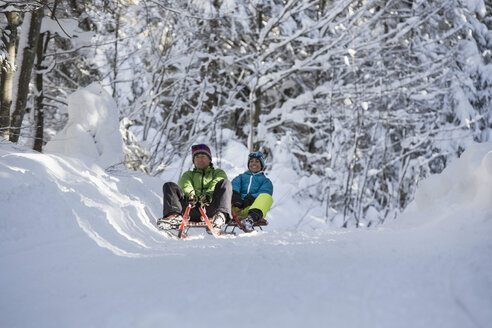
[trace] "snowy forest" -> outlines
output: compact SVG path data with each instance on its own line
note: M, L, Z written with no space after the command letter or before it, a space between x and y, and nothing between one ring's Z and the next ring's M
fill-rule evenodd
M5 139L43 152L43 147L67 122L67 97L78 89L98 81L115 100L119 110L120 130L124 140L125 166L157 177L173 162L182 161L196 140L208 140L219 158L228 130L251 151L262 151L270 162L283 161L295 168L306 181L296 192L296 196L312 198L324 206L326 223L338 218L342 227L372 226L394 218L412 201L418 182L430 175L439 173L471 144L491 140L492 123L492 1L478 0L171 0L11 1L0 0L0 64L1 68L0 101L0 134ZM283 148L282 158L275 158L273 149Z

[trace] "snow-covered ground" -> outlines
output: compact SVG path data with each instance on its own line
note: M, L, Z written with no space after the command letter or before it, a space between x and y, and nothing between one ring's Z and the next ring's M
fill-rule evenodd
M274 164L270 175L275 187L275 203L269 215L270 224L264 232L217 238L198 232L186 240L172 240L156 229L155 222L162 212L162 182L178 179L179 167L170 167L161 178L155 178L118 168L104 170L101 166L101 157L107 164L110 158L101 153L100 140L93 149L84 141L83 148L97 154L91 157L70 147L71 155L55 153L40 154L1 139L0 151L0 327L355 327L490 327L492 317L492 143L474 145L440 174L421 182L414 202L398 219L371 229L338 229L321 223L315 212L306 212L309 201L297 201L292 196L298 183L294 171L288 165ZM245 169L246 148L230 140L220 164L232 178ZM83 138L90 139L96 135L96 129ZM66 129L64 138L71 139Z

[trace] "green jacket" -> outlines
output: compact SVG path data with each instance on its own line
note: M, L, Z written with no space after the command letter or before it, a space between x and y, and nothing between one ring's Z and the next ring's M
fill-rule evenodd
M212 199L213 192L216 185L220 180L227 179L226 173L221 169L214 169L212 164L204 170L195 168L192 170L185 172L180 179L178 184L180 188L184 191L185 195L188 197L190 193L194 191L195 195L199 196L202 194L208 195Z

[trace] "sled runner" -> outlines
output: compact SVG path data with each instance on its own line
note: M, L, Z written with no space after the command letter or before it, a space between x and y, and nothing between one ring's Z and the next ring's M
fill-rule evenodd
M179 224L169 229L164 229L159 226L159 219L158 222L158 226L160 230L165 232L170 237L178 239L185 239L188 235L189 229L196 228L204 228L207 232L215 237L219 237L225 235L236 235L235 230L238 226L241 230L245 230L240 220L242 219L239 216L240 210L236 212L232 211L232 220L231 220L225 224L222 230L215 227L212 224L206 213L206 208L207 204L202 197L198 201L189 203L184 213L183 218ZM199 206L198 209L201 215L201 222L190 221L190 211L195 206ZM254 230L257 226L261 231L263 226L268 226L268 221L263 218L253 224Z
M233 219L225 225L223 229L224 233L230 233L235 234L235 230L238 226L241 230L244 230L243 226L238 215L241 210L236 211L238 212L232 212L232 215ZM258 227L260 230L264 230L261 228L268 225L268 221L266 219L262 218L261 219L253 224L253 228L254 228ZM231 228L230 232L228 232L229 227L230 228Z
M201 216L202 222L196 222L190 221L189 215L190 211L193 206L193 203L188 204L187 208L185 211L182 222L178 230L177 238L186 238L189 228L207 228L210 233L216 237L221 236L221 231L213 227L206 213L205 206L207 205L200 200L200 204L199 209Z
M189 203L186 209L181 222L178 228L165 229L159 228L163 231L170 236L177 239L183 239L188 236L188 232L190 228L206 228L207 233L211 234L215 237L218 237L224 234L233 234L231 233L222 232L220 229L214 227L207 216L205 207L207 205L201 197L196 203L192 202ZM198 209L201 215L201 222L190 221L190 210L195 206L199 206Z

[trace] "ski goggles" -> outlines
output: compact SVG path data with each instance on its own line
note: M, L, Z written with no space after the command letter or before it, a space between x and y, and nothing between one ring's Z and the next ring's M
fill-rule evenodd
M195 150L203 149L209 152L210 152L210 150L208 146L204 144L198 144L196 145L192 145L192 151L197 151Z
M204 144L199 144L197 145L193 145L192 148L192 158L194 159L196 155L200 154L204 154L208 156L211 160L211 152L208 146Z
M255 153L250 153L248 156L249 159L254 158L263 158L263 154L260 152L253 152Z

